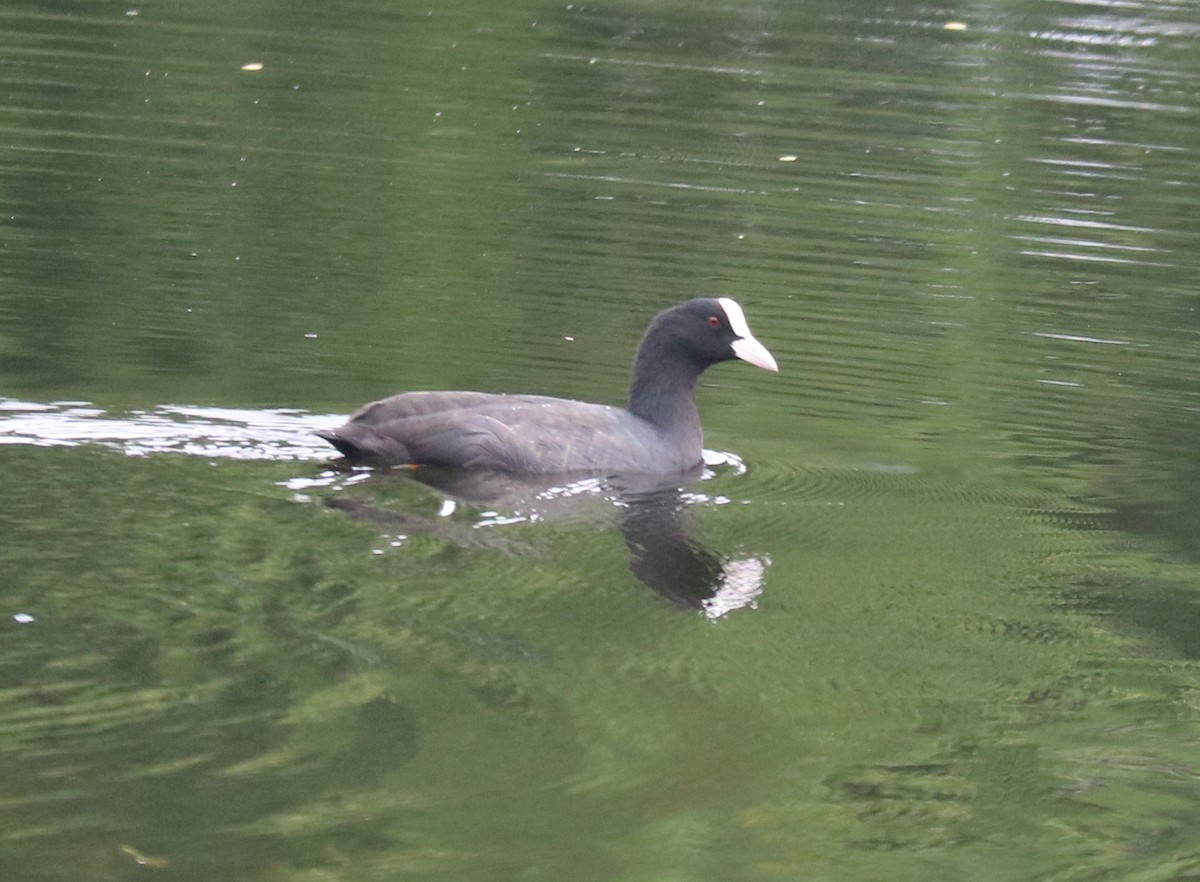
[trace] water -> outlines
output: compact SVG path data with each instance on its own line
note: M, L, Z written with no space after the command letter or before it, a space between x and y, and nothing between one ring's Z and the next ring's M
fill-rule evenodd
M559 880L1188 878L1200 869L1195 719L1200 703L1197 527L1196 106L1200 13L1188 3L980 4L946 13L920 4L456 4L451 10L365 1L282 17L263 4L9 4L0 14L0 475L0 877L21 881L136 878ZM473 487L481 498L453 501L399 474L337 471L312 433L370 398L411 387L525 391L619 403L636 339L655 310L695 293L736 296L782 372L724 364L706 374L700 396L710 465L685 488Z

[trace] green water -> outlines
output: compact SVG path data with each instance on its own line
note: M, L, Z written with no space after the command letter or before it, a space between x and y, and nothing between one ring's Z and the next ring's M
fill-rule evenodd
M1170 880L1200 875L1200 546L1197 91L1200 9L1187 4L983 3L947 11L910 3L407 4L369 0L307 10L260 2L8 3L0 12L0 879L9 880L655 880ZM713 468L674 500L682 514L654 539L704 568L717 560L750 590L722 616L650 584L630 540L631 509L586 492L531 503L456 504L399 475L337 472L312 432L368 399L410 387L534 392L620 403L636 339L655 310L692 294L735 296L782 368L777 376L732 363L705 374L700 401Z

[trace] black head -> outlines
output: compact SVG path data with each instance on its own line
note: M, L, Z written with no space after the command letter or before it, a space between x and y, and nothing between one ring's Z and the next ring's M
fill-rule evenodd
M702 439L695 399L695 385L700 374L709 367L720 362L737 358L771 371L778 371L774 357L751 334L740 306L730 298L703 298L684 302L661 312L654 318L640 344L634 362L629 394L629 409L631 413L671 433L688 452L695 462L699 462Z
M658 314L651 324L642 343L642 348L655 348L660 356L688 361L700 370L726 360L737 358L767 370L778 371L778 366L770 353L751 333L740 305L730 298L697 298L672 307Z

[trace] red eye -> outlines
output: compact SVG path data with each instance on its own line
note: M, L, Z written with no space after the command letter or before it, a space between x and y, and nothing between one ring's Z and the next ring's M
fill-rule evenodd
M710 328L718 328L720 325L720 321L718 317L714 315L710 315L707 320L707 323Z

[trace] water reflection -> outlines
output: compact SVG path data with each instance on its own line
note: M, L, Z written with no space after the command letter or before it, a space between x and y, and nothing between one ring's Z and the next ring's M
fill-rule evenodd
M655 491L634 494L625 498L621 528L630 556L630 569L638 579L680 607L701 609L707 617L714 620L738 608L754 608L763 589L763 579L770 562L766 557L724 559L692 537L687 525L690 509L686 495L675 488L665 488Z
M171 452L219 458L266 460L306 460L327 458L328 446L312 435L313 430L337 424L342 417L314 414L292 409L242 409L177 405L162 405L152 409L113 415L87 401L62 401L40 403L0 398L0 444L22 444L43 447L70 447L97 443L133 456Z
M616 514L629 556L629 568L636 578L675 606L701 611L712 620L738 609L756 607L770 559L765 557L726 558L692 536L691 522L708 498L687 488L713 473L702 466L690 473L665 480L645 475L601 476L518 476L497 472L428 467L372 472L356 471L355 493L363 492L362 484L374 482L385 490L397 480L417 482L435 490L446 499L435 517L396 509L355 496L333 495L325 503L355 518L371 521L402 539L410 535L431 535L465 548L515 554L528 550L491 528L513 524L563 520L600 522ZM474 510L467 522L455 518L460 503Z

